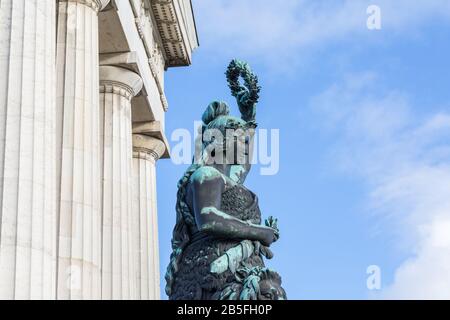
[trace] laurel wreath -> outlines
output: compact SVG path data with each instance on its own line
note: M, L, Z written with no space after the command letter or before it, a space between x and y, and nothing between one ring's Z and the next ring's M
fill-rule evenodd
M259 99L259 95L261 88L258 83L258 78L252 71L248 64L239 60L233 59L227 68L226 75L229 87L231 91L232 96L238 97L238 94L245 90L249 93L246 100L246 104L250 106L256 104ZM241 76L244 82L244 86L241 85L239 80Z

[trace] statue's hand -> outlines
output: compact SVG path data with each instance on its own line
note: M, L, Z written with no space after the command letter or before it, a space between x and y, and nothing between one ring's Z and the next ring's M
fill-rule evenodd
M261 240L261 244L268 247L269 246L274 242L278 240L280 236L278 228L278 221L272 217L269 217L265 222L263 239Z
M273 229L274 230L274 234L275 238L274 242L278 240L280 236L280 235L278 227L278 219L274 218L275 217L271 216L269 218L265 220L265 225L268 227Z
M249 106L248 100L249 96L249 90L244 87L242 87L240 91L237 93L236 97L240 112L243 113L244 113L248 112Z
M243 88L237 93L236 97L238 106L243 119L246 121L250 121L255 120L256 114L256 104L251 101L251 99L249 99L250 93L247 88Z
M268 227L264 229L263 237L260 241L263 246L269 247L273 242L277 241L279 237L278 232L278 231L272 228Z

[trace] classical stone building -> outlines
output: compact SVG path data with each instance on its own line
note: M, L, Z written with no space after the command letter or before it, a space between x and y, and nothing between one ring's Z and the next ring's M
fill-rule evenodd
M168 106L164 91L164 73L167 68L190 65L192 52L198 45L193 13L190 0L0 0L0 299L160 299L155 164L158 159L170 157L164 130L165 116Z

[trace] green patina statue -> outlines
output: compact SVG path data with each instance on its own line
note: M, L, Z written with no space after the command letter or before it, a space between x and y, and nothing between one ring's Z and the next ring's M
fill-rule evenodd
M230 64L226 73L232 95L236 98L242 118L231 117L227 103L216 101L211 103L203 115L203 124L198 156L187 170L178 185L176 224L173 233L172 245L173 251L166 275L166 292L171 300L277 300L286 299L286 294L281 285L281 278L277 273L265 267L263 257L270 259L274 256L268 247L280 237L276 219L271 217L265 221L265 225L261 225L261 216L257 196L243 185L251 166L252 144L256 121L256 103L258 102L260 89L257 78L246 63L234 59ZM242 77L244 85L238 80Z

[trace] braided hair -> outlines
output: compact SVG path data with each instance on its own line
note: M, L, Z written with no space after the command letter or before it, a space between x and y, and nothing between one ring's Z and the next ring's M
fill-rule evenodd
M206 163L207 159L205 159L206 154L203 151L211 141L204 141L202 145L202 155L198 161L193 161L193 163L186 171L178 183L178 187L176 209L176 223L173 231L172 242L172 253L165 277L166 281L166 286L165 291L169 297L172 293L172 288L182 255L184 250L189 243L191 237L190 228L196 225L194 216L186 201L187 188L191 177L196 171ZM224 102L215 101L208 106L202 117L203 123L202 132L208 129L217 128L222 128L226 122L230 112L228 105Z

